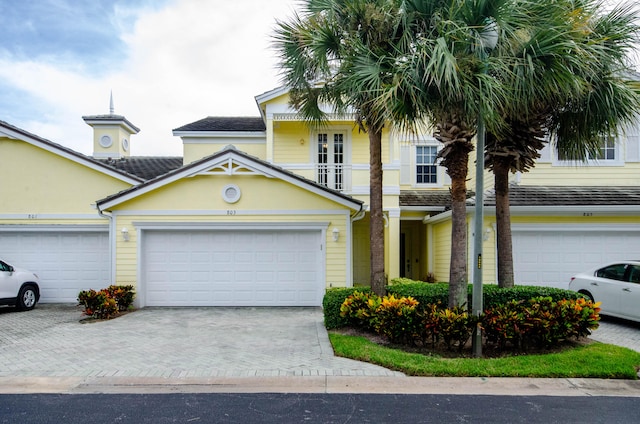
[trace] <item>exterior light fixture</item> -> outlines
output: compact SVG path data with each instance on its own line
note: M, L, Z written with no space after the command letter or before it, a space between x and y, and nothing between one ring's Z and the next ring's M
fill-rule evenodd
M121 231L122 237L125 242L128 242L130 239L130 237L128 229L125 226Z
M337 242L339 239L340 234L340 230L338 228L334 228L332 231L333 239L334 242Z

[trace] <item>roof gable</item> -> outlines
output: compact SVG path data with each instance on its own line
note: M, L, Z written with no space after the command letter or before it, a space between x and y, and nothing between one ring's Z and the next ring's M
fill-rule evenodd
M326 198L351 209L358 210L362 208L363 202L337 191L328 188L281 168L237 150L232 146L228 146L222 151L138 185L98 201L97 204L99 209L104 210L140 196L182 179L203 175L260 175L269 178L277 178Z
M144 180L139 177L114 168L97 160L56 143L33 134L0 120L0 135L12 139L22 141L72 161L76 163L130 184L137 184Z

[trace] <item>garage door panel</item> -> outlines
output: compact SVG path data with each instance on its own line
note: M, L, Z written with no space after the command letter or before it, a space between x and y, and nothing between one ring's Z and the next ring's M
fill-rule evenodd
M147 296L146 303L151 306L189 305L226 306L262 306L293 305L317 306L321 304L322 285L318 268L321 264L320 231L277 230L251 231L236 230L230 231L150 231L143 233L143 270ZM177 294L185 287L190 296L187 300ZM162 252L168 261L157 261L157 252ZM175 243L177 239L188 241L181 244ZM203 289L201 283L207 284L209 289ZM183 283L183 288L173 287ZM169 267L179 272L170 272Z
M634 252L640 252L640 231L590 230L578 230L572 231L562 230L546 231L542 227L540 231L523 231L513 230L514 271L516 284L532 284L566 288L571 276L610 261L630 259Z

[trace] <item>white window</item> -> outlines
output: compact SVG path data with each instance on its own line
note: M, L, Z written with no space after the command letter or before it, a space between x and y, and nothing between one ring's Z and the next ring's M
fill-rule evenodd
M415 162L416 166L415 171L415 184L437 184L438 180L437 176L438 172L436 163L437 157L437 146L425 145L427 146L416 146L416 158Z
M316 181L320 184L333 189L342 191L345 190L345 177L344 173L345 153L345 137L344 133L318 133L316 145Z
M434 139L428 139L426 140L421 140L416 143L404 143L400 148L400 184L407 185L418 188L427 187L431 188L440 187L450 183L443 167L437 164L438 154L441 144Z
M608 135L610 136L603 136L601 139L599 148L596 156L588 155L588 160L601 161L613 161L617 159L616 144L614 136Z

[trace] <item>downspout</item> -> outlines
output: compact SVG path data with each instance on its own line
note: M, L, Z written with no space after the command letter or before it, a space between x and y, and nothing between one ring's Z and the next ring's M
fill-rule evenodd
M366 214L366 210L363 203L360 206L360 210L351 216L351 224L349 227L348 247L350 260L348 261L349 267L348 276L349 274L349 279L347 282L347 287L353 287L353 277L354 272L353 261L354 260L353 253L353 223L359 220L363 219Z
M114 227L115 223L114 218L111 214L108 214L101 210L99 206L96 203L95 206L99 215L109 221L109 255L110 259L109 274L109 284L115 284L114 278L115 272L115 231Z

